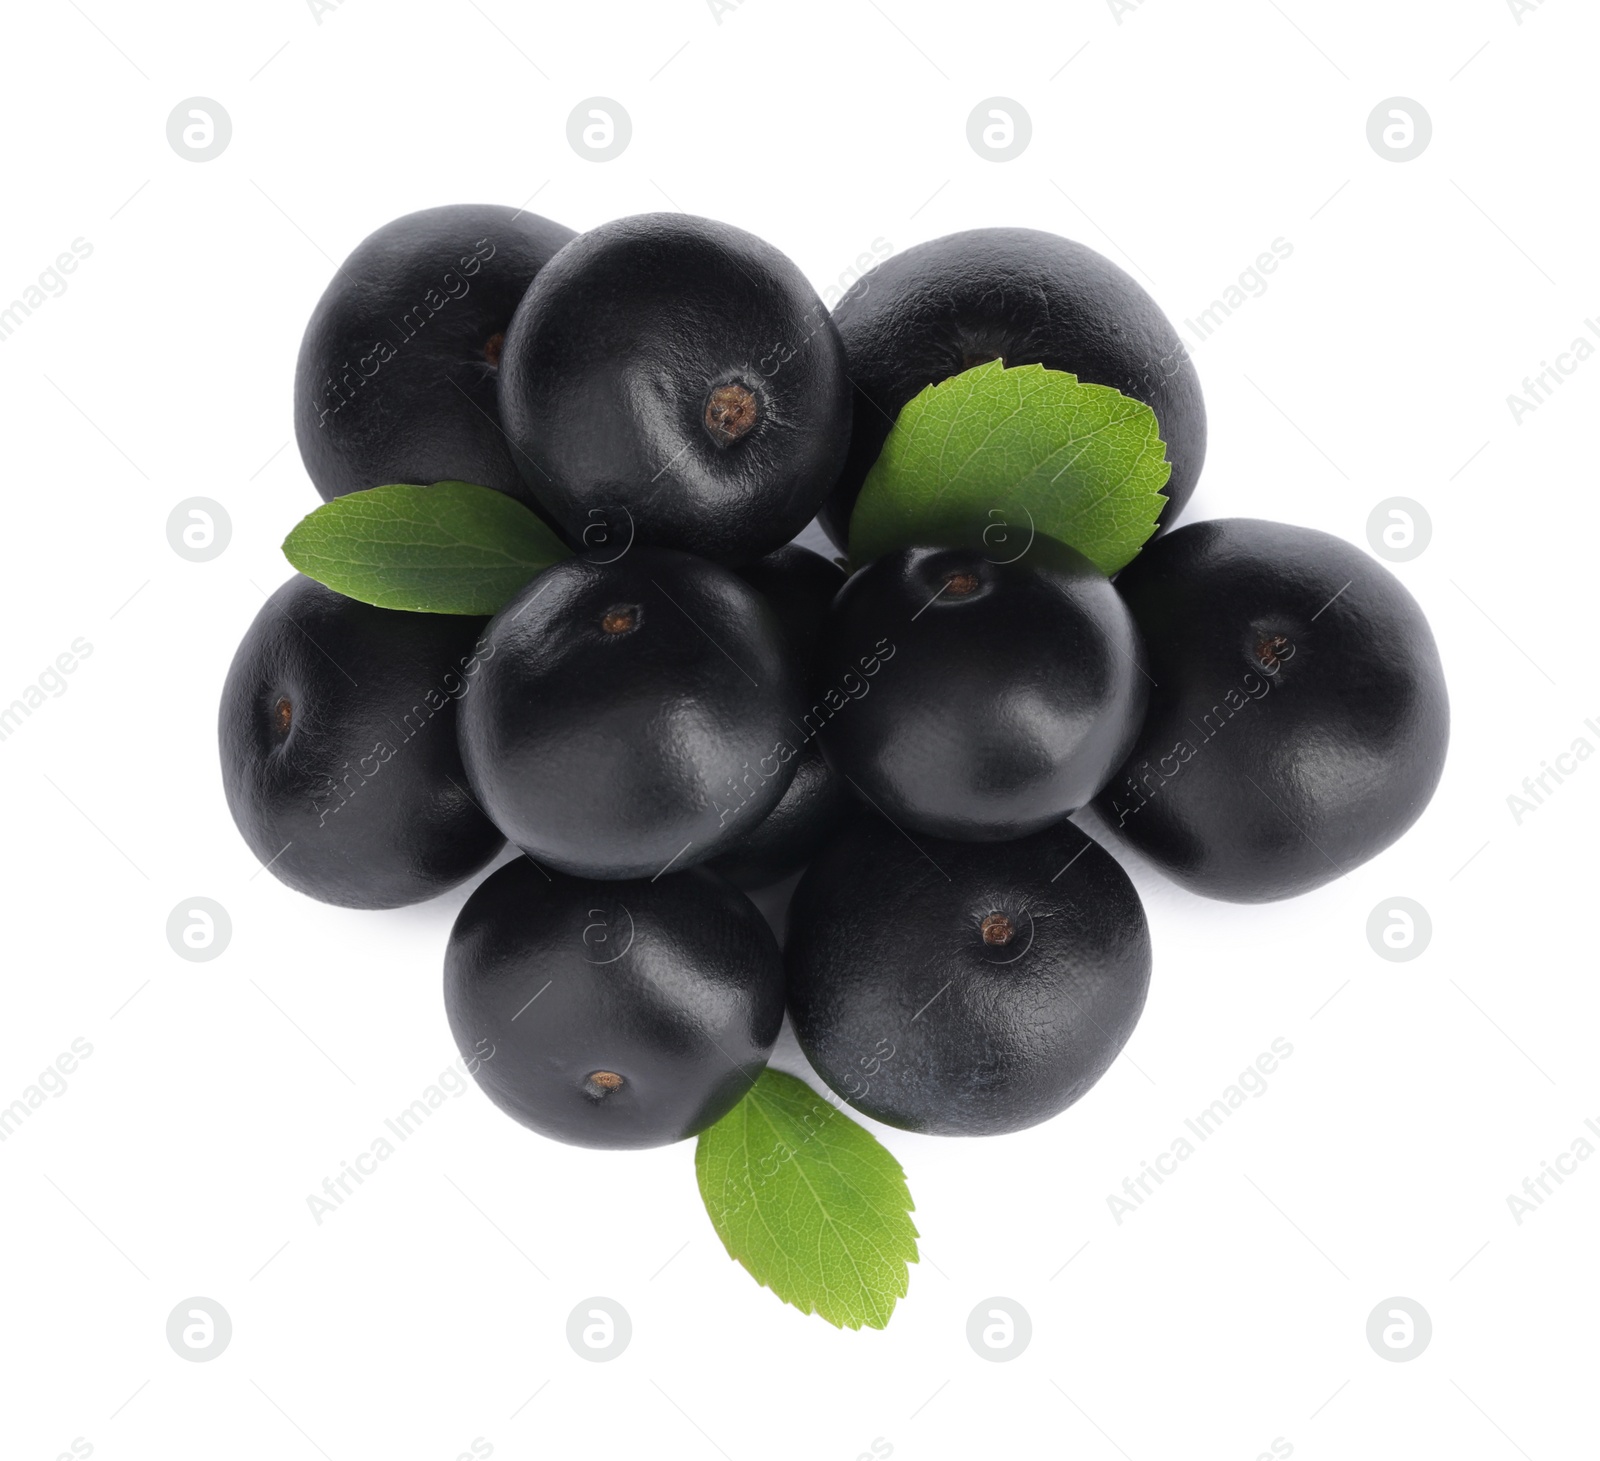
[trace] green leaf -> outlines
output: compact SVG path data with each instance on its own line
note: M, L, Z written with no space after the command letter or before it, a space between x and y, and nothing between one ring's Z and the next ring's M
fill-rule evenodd
M1155 414L1148 406L1109 387L1085 384L1069 373L1029 364L1008 369L997 359L926 387L902 409L858 497L850 527L850 553L857 567L886 552L907 546L986 545L1007 556L1041 533L1070 544L1109 575L1127 564L1154 531L1170 470Z
M532 511L504 493L464 482L446 481L429 486L387 485L338 497L308 514L285 539L283 549L294 568L341 594L379 607L446 614L489 615L498 611L531 577L568 554L567 548Z
M805 1313L815 1312L836 1326L883 1328L908 1287L908 1265L918 1260L911 1200L899 1162L870 1134L794 1077L767 1069L739 1105L698 1137L695 1173L710 1219L728 1251L758 1282Z

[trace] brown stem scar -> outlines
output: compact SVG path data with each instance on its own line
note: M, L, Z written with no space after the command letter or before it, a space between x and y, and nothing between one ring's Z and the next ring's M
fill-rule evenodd
M999 913L992 913L985 918L980 926L981 934L985 943L992 946L1003 946L1009 943L1014 933L1013 925L1006 915Z
M1280 634L1264 636L1256 646L1256 657L1265 669L1272 670L1279 666L1284 651L1290 647L1290 641L1287 636Z
M743 438L756 424L759 414L759 403L754 393L742 383L733 382L716 387L710 392L705 403L703 421L706 431L719 446L726 447Z

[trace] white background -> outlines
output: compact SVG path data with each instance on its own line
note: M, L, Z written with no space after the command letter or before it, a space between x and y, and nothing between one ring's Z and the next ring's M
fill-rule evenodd
M6 453L3 704L83 636L93 652L0 747L5 804L6 1008L0 1023L0 1105L82 1037L94 1054L0 1146L0 1453L26 1461L89 1447L103 1458L454 1458L462 1454L840 1458L1069 1454L1076 1458L1299 1458L1592 1455L1600 1160L1585 1161L1519 1226L1505 1199L1600 1120L1593 908L1600 759L1586 762L1518 824L1506 798L1600 719L1593 646L1595 360L1518 425L1506 400L1596 316L1593 71L1600 17L1578 0L1425 3L1147 0L1118 19L1105 0L929 7L898 0L750 0L717 19L702 0L521 9L503 0L344 4L318 20L300 4L44 2L7 13L1 304L81 237L94 252L0 347ZM1126 857L1150 914L1157 957L1149 1008L1125 1055L1083 1104L1039 1130L980 1142L880 1133L908 1170L925 1254L887 1331L840 1332L761 1291L722 1251L697 1198L690 1145L635 1155L574 1151L537 1139L467 1090L318 1226L305 1201L455 1059L440 1000L440 952L464 891L412 911L355 914L300 899L259 870L227 818L215 757L215 702L234 644L286 567L276 545L316 499L291 444L291 376L301 326L339 258L391 216L447 201L530 206L574 227L668 206L725 219L772 239L824 290L880 237L895 248L978 224L1027 224L1073 235L1137 272L1176 321L1194 316L1280 237L1293 255L1195 354L1211 415L1211 458L1188 517L1259 514L1366 540L1368 513L1396 494L1425 504L1433 542L1397 572L1429 612L1451 680L1454 743L1438 798L1400 846L1314 895L1261 909L1198 901ZM1119 1226L1106 1201L1278 1037L1294 1046L1269 1085ZM587 1364L566 1343L567 1313L592 1294L627 1308L634 1338L613 1363ZM197 895L227 907L233 942L214 963L184 963L166 943L168 912ZM228 1309L233 1342L214 1362L187 1364L166 1343L168 1312L194 1294ZM225 504L234 538L214 562L188 563L167 545L168 512L194 495ZM597 93L628 109L634 138L614 162L587 162L566 141L568 112ZM1419 1359L1391 1364L1367 1344L1367 1314L1392 1295L1424 1305L1435 1332ZM1368 145L1368 113L1396 94L1422 102L1435 130L1423 156L1395 164ZM1401 895L1429 910L1433 942L1409 964L1380 960L1365 935L1373 907ZM234 126L223 155L196 165L168 146L167 114L195 94L221 102ZM1033 141L1014 162L985 161L966 141L968 113L997 94L1027 109ZM1027 1309L1033 1341L1010 1363L986 1363L966 1341L967 1315L992 1295Z

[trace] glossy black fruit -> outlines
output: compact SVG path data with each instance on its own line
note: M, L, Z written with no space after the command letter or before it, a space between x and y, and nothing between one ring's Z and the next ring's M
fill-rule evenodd
M1050 1118L1080 1098L1108 1068L1131 1034L1143 1007L1151 968L1150 934L1135 890L1113 858L1069 822L1003 845L909 838L880 819L862 817L819 854L802 877L790 906L786 952L790 1012L802 1051L831 1088L861 1112L890 1125L933 1134L978 1135L1016 1131Z
M847 578L842 565L794 542L737 569L738 575L764 596L777 615L794 652L801 663L808 662L827 611Z
M831 761L868 803L897 824L929 835L971 840L1011 839L1036 831L1086 805L1124 758L1138 731L1149 685L1134 624L1109 580L1075 550L1040 536L1019 559L994 563L979 549L912 548L885 555L857 573L836 598L812 665L812 703L805 720Z
M806 739L795 758L793 779L775 809L708 865L742 888L760 888L781 880L801 868L840 826L853 801L844 780L829 766L816 739ZM739 575L760 592L779 617L797 666L808 666L824 616L847 576L839 565L808 549L792 543L739 570Z
M589 1147L640 1148L681 1141L715 1122L741 1099L765 1066L783 1019L782 959L768 925L749 899L707 869L696 869L652 881L598 883L543 872L521 858L499 869L474 892L455 921L445 959L445 1001L452 1033L481 1087L502 1110L546 1137Z
M517 306L541 267L573 236L574 231L527 212L489 204L430 208L396 219L369 236L346 258L312 314L301 344L295 379L295 430L306 469L324 500L388 483L428 484L449 478L489 486L528 500L499 420L495 385L503 340Z
M998 356L1008 366L1035 364L1074 373L1084 382L1112 387L1149 405L1156 414L1172 469L1162 521L1172 523L1183 509L1199 478L1206 450L1206 417L1198 378L1181 339L1158 305L1129 274L1086 246L1047 232L1021 228L982 228L950 235L895 254L855 283L834 310L855 389L851 450L837 487L820 516L834 542L845 546L851 511L897 413L921 389Z
M1251 902L1292 896L1331 881L1389 846L1419 817L1439 781L1448 744L1448 699L1438 652L1420 607L1392 573L1349 544L1322 532L1249 518L1194 523L1148 545L1116 583L1145 637L1155 687L1139 742L1095 805L1114 829L1181 883L1208 896Z
M483 660L483 619L384 610L356 602L299 575L281 586L264 605L241 642L226 678L218 720L224 790L235 822L254 853L284 884L326 902L359 908L389 908L417 902L447 890L483 867L503 845L503 838L472 801L458 749L455 723L460 699L473 691Z
M856 804L847 786L812 743L803 748L795 759L793 778L779 803L753 830L707 864L740 888L751 890L767 887L795 873L837 832Z
M484 809L509 839L545 866L595 878L651 877L699 863L729 846L776 806L794 774L796 725L803 704L801 681L772 608L732 571L676 551L636 548L608 566L571 558L538 574L490 623L480 681L462 707L460 738L468 779Z
M650 214L616 220L592 230L563 250L529 290L507 335L500 380L501 415L529 489L574 541L631 541L679 548L725 562L746 562L787 542L811 519L838 475L849 432L850 398L842 348L832 320L797 267L772 246L734 227L678 214Z

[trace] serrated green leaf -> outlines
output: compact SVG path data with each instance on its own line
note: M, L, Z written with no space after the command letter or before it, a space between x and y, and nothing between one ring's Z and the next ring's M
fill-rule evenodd
M532 511L502 492L465 482L447 481L428 486L385 485L335 498L306 516L286 538L282 548L294 568L341 594L379 607L445 614L486 615L495 613L530 579L544 568L568 555L568 549Z
M1109 387L1085 384L1069 373L1032 365L1007 368L997 359L926 387L902 409L859 495L849 531L851 560L857 566L898 547L976 544L1020 547L1034 531L1070 544L1109 575L1127 564L1154 531L1170 472L1156 416L1148 406Z
M740 1104L697 1138L696 1176L710 1219L728 1251L758 1282L805 1313L815 1312L837 1327L884 1327L908 1287L908 1264L918 1261L911 1197L898 1161L869 1133L793 1076L767 1069Z

